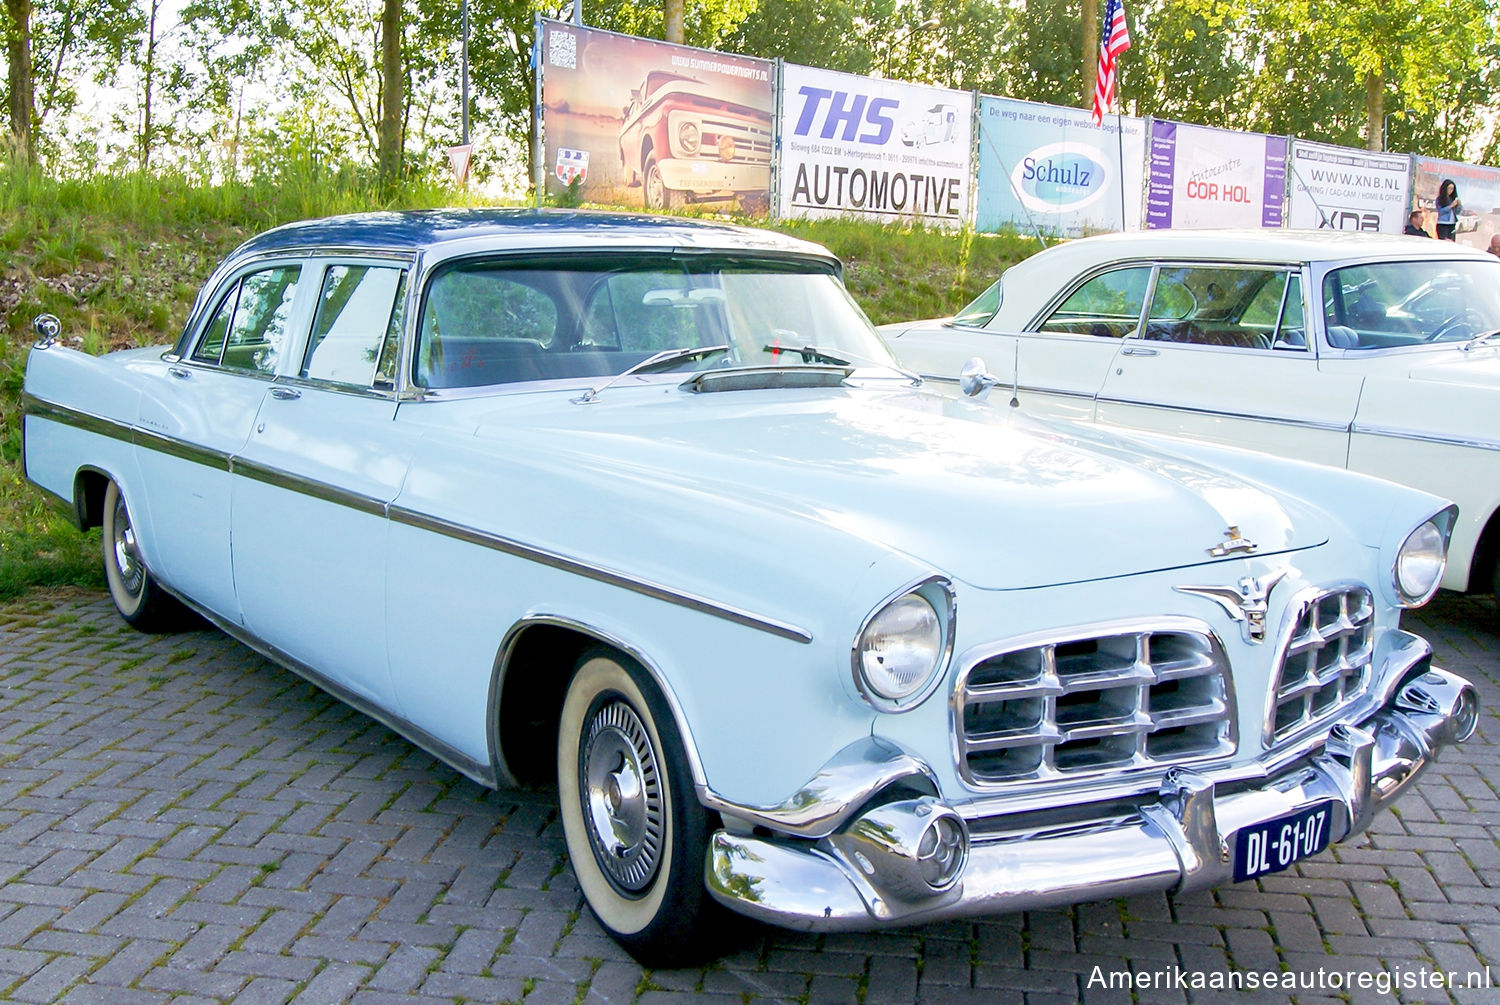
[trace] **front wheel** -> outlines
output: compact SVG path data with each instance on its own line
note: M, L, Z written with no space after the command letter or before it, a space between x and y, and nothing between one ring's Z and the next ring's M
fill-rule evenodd
M644 165L644 199L647 209L677 211L685 207L687 203L686 195L681 191L667 187L658 163L654 156L648 156Z
M115 482L111 481L106 488L102 517L102 545L104 570L111 598L123 620L138 630L150 633L175 631L188 621L188 612L177 600L163 590L149 572L140 553L138 539L123 496Z
M646 673L609 650L586 651L576 668L562 708L557 753L560 810L570 861L588 904L604 929L641 963L649 967L671 967L697 961L704 954L706 923L717 907L705 891L704 866L710 831L707 813L696 798L681 740L664 699Z

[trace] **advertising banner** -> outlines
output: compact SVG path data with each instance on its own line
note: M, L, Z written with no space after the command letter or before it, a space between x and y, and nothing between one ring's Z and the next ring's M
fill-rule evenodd
M1446 179L1453 179L1461 207L1455 231L1456 242L1487 250L1491 237L1500 232L1500 169L1431 158L1415 157L1412 190L1413 199L1412 208L1423 211L1423 228L1431 235L1436 235L1436 217L1435 200L1441 182Z
M1291 189L1289 224L1293 228L1349 230L1400 234L1405 226L1409 199L1411 159L1406 155L1375 152L1295 140L1290 145L1288 183Z
M773 137L773 63L764 60L697 49L543 19L540 75L542 160L547 194L556 195L575 185L581 199L620 206L672 209L699 202L761 214L769 207Z
M936 225L960 226L969 220L972 129L972 94L787 64L782 68L782 150L779 183L781 215L789 218L855 214L876 219L910 219Z
M1287 143L1286 137L1230 131L1160 120L1151 121L1146 220L1147 228L1282 227Z
M1009 225L1022 232L1038 230L1050 235L1071 238L1098 232L1141 229L1142 176L1145 154L1145 122L1138 118L1108 116L1096 127L1089 111L1004 98L982 97L980 107L980 129L975 229L991 233Z

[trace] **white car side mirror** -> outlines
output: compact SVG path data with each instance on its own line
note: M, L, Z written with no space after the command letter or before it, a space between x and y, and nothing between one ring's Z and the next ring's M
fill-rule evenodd
M988 373L983 359L977 356L969 359L962 368L959 375L960 388L965 396L973 397L978 395L990 387L998 385L999 381Z

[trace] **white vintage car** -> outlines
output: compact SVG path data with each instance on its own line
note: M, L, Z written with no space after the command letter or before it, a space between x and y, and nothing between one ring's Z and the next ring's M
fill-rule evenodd
M1328 232L1228 231L1155 231L1094 237L1056 246L1019 263L953 318L884 326L881 332L903 363L925 375L952 378L971 357L979 358L1023 411L1180 435L1339 466L1414 486L1456 501L1460 512L1443 586L1458 591L1500 590L1500 258L1445 241Z
M588 904L611 935L652 966L682 961L712 945L721 907L799 929L860 929L1256 878L1357 833L1478 720L1474 691L1397 622L1436 591L1454 511L1442 499L1353 474L1201 446L1173 453L1147 440L1045 422L921 390L893 361L841 284L839 263L819 247L761 231L608 215L456 211L333 218L274 229L236 250L209 279L176 346L89 356L56 343L57 319L42 319L25 382L25 472L101 533L109 590L124 619L143 629L167 628L185 607L373 716L484 785L556 784L571 865Z

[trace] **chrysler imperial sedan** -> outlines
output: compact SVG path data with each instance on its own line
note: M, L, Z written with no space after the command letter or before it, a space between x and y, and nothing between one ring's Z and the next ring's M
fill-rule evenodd
M1356 474L1199 444L1174 446L932 393L897 365L842 285L840 263L818 246L756 230L602 214L443 210L335 218L275 228L237 249L206 282L177 345L91 356L63 346L55 318L41 318L24 389L26 474L101 533L108 590L126 622L164 630L189 610L359 708L485 786L555 785L571 870L599 923L642 961L665 966L711 949L720 910L809 931L863 929L1255 879L1358 833L1446 747L1472 734L1479 710L1470 684L1432 665L1430 648L1397 623L1438 588L1454 512L1444 499Z
M1344 233L1160 231L1089 238L1053 247L1015 266L953 318L886 326L881 332L902 362L922 373L952 379L968 359L979 356L1006 391L1000 397L1038 415L1064 416L1218 442L1343 467L1417 487L1456 501L1460 509L1443 586L1459 591L1500 592L1500 258L1448 242Z

